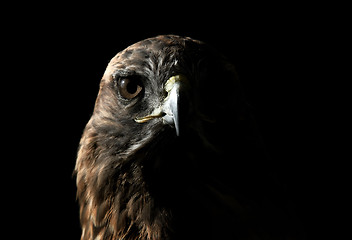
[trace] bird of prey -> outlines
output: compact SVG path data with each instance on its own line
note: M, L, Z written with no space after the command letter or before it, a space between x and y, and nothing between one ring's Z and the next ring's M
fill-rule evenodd
M93 113L85 128L79 147L75 169L82 233L81 240L180 239L296 239L295 221L281 197L281 185L270 178L270 171L250 109L244 98L234 67L225 57L209 45L191 38L172 35L163 35L137 42L119 53L110 61L102 78Z

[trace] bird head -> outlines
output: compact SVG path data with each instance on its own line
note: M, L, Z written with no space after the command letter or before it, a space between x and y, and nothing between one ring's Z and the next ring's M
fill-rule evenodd
M94 112L91 121L97 128L104 128L106 133L118 134L114 131L119 130L119 141L122 146L116 146L116 150L121 152L130 148L135 149L162 136L167 132L170 138L177 136L190 139L190 135L199 137L205 144L214 145L218 138L224 137L231 127L235 125L238 120L240 103L242 97L234 68L223 56L209 46L202 42L188 38L171 35L166 35L144 40L130 46L116 55L110 62L103 76ZM110 132L105 128L111 125Z

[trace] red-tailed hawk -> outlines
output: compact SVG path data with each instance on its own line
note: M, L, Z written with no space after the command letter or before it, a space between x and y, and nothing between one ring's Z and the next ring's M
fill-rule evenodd
M167 35L147 39L132 45L119 53L110 61L102 79L93 114L85 129L80 143L75 170L77 178L77 195L80 206L80 215L82 230L82 240L95 239L105 240L154 239L291 239L295 234L293 222L286 212L284 201L278 200L278 188L268 177L265 157L261 149L259 136L256 132L248 106L245 101L233 66L220 53L202 42L186 37Z

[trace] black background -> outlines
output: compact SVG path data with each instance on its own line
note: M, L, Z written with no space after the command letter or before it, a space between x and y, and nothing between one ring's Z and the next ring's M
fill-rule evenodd
M22 224L29 226L31 232L24 235L36 234L40 238L50 236L62 239L80 239L78 207L75 197L75 178L72 176L78 143L84 127L92 112L100 80L109 61L116 53L139 40L161 34L176 34L190 37L204 41L215 47L234 63L248 100L255 109L255 115L269 153L275 163L275 171L286 185L297 208L297 214L305 228L309 240L332 232L339 215L344 212L340 199L344 198L342 183L346 177L336 146L335 125L330 120L338 116L333 110L333 80L330 76L335 43L330 42L331 36L337 36L338 31L327 8L288 5L255 5L247 7L215 5L191 7L187 5L158 8L116 5L96 9L94 5L89 6L67 7L49 6L39 13L25 12L20 21L11 26L5 38L10 42L11 57L8 61L11 66L9 82L12 87L5 90L11 93L11 102L17 101L10 111L16 124L15 130L16 134L12 134L10 144L12 154L22 161L15 161L16 176L22 177L20 182L11 187L10 201L15 203L19 211L13 214L11 225Z

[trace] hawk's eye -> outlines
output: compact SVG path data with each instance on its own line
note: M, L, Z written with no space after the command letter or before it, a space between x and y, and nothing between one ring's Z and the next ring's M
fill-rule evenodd
M142 90L142 86L141 82L137 79L133 78L120 78L118 81L118 88L121 96L126 99L132 99L138 95Z

